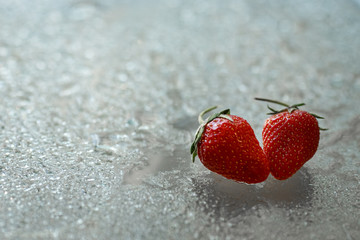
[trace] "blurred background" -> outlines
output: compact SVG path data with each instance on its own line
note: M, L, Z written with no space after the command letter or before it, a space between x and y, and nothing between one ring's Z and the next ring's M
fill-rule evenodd
M134 0L62 0L0 1L0 239L348 239L360 239L360 174L360 114L357 106L360 101L360 4L358 0L274 1L226 0L197 1L163 0L156 1ZM260 142L262 126L266 118L266 104L254 101L253 97L265 97L292 103L306 102L304 109L326 117L319 125L331 129L322 133L318 152L296 175L285 181L278 181L270 177L265 183L250 185L233 182L211 173L198 160L192 164L189 149L197 124L197 113L210 106L219 105L246 119L252 126Z

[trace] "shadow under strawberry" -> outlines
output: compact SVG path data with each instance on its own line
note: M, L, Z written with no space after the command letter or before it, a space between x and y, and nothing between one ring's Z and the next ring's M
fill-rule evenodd
M267 181L261 184L252 185L240 184L234 181L226 179L216 174L211 173L206 177L193 179L194 189L198 197L197 203L200 208L217 219L220 218L227 220L246 214L250 209L265 208L267 209L273 206L284 209L303 208L307 208L311 207L311 202L314 192L312 185L312 178L305 167L303 168L291 178L283 181L279 181L269 177Z
M169 172L173 170L180 169L189 169L190 164L187 158L187 153L183 151L185 145L174 146L174 149L170 151L165 149L162 147L155 147L151 149L143 148L144 155L139 161L138 165L134 165L128 172L125 172L124 177L123 184L127 184L138 185L143 184L146 179L151 176L154 176L161 172Z

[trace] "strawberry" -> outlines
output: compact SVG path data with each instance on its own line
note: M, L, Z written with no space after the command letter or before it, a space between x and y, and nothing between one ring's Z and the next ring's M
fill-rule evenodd
M271 111L270 115L273 115L266 120L262 133L263 143L263 148L266 156L269 162L270 170L271 174L278 180L283 180L287 179L297 172L303 165L313 157L317 150L319 144L320 134L320 130L326 130L319 127L316 117L322 119L322 117L299 109L299 107L305 105L304 103L296 104L291 106L287 104L272 100L260 98L254 98L257 100L280 104L286 108L278 111L268 106Z
M237 181L244 182L249 184L258 183L266 180L270 172L267 160L265 155L257 140L253 130L247 121L240 117L234 115L230 115L230 109L212 115L204 121L201 116L217 107L213 107L202 112L199 116L199 123L201 124L195 136L195 139L191 147L191 153L194 161L197 154L200 160L206 168L229 179Z

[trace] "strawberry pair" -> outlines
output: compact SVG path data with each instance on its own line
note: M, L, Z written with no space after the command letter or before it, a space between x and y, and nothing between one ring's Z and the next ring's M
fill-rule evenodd
M230 115L230 110L227 109L219 113L214 113L204 121L203 115L217 108L213 107L202 112L199 116L199 120L200 126L197 131L191 149L193 161L197 155L204 166L210 170L230 179L251 184L265 181L270 173L277 179L282 180L288 179L302 167L306 162L312 158L316 151L319 143L320 134L319 130L326 130L320 128L316 118L322 118L318 116L298 109L305 103L289 105L277 101L260 98L256 98L256 100L266 101L282 105L286 108L278 111L268 106L271 111L271 116L266 121L262 132L263 144L263 149L261 148L252 128L247 121L240 117L234 115Z

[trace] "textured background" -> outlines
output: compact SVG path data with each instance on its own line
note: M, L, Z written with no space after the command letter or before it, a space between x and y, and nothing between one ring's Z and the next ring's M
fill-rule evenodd
M354 0L230 1L156 1L22 0L0 1L0 239L291 239L360 239L360 152L360 112L360 4ZM305 109L326 117L319 125L331 129L322 133L318 152L296 175L285 181L277 181L271 177L264 183L253 185L235 183L211 173L197 161L192 165L188 151L197 123L197 113L210 105L218 104L247 119L260 140L262 125L266 118L266 104L252 100L255 96L279 99L290 103L307 102Z

